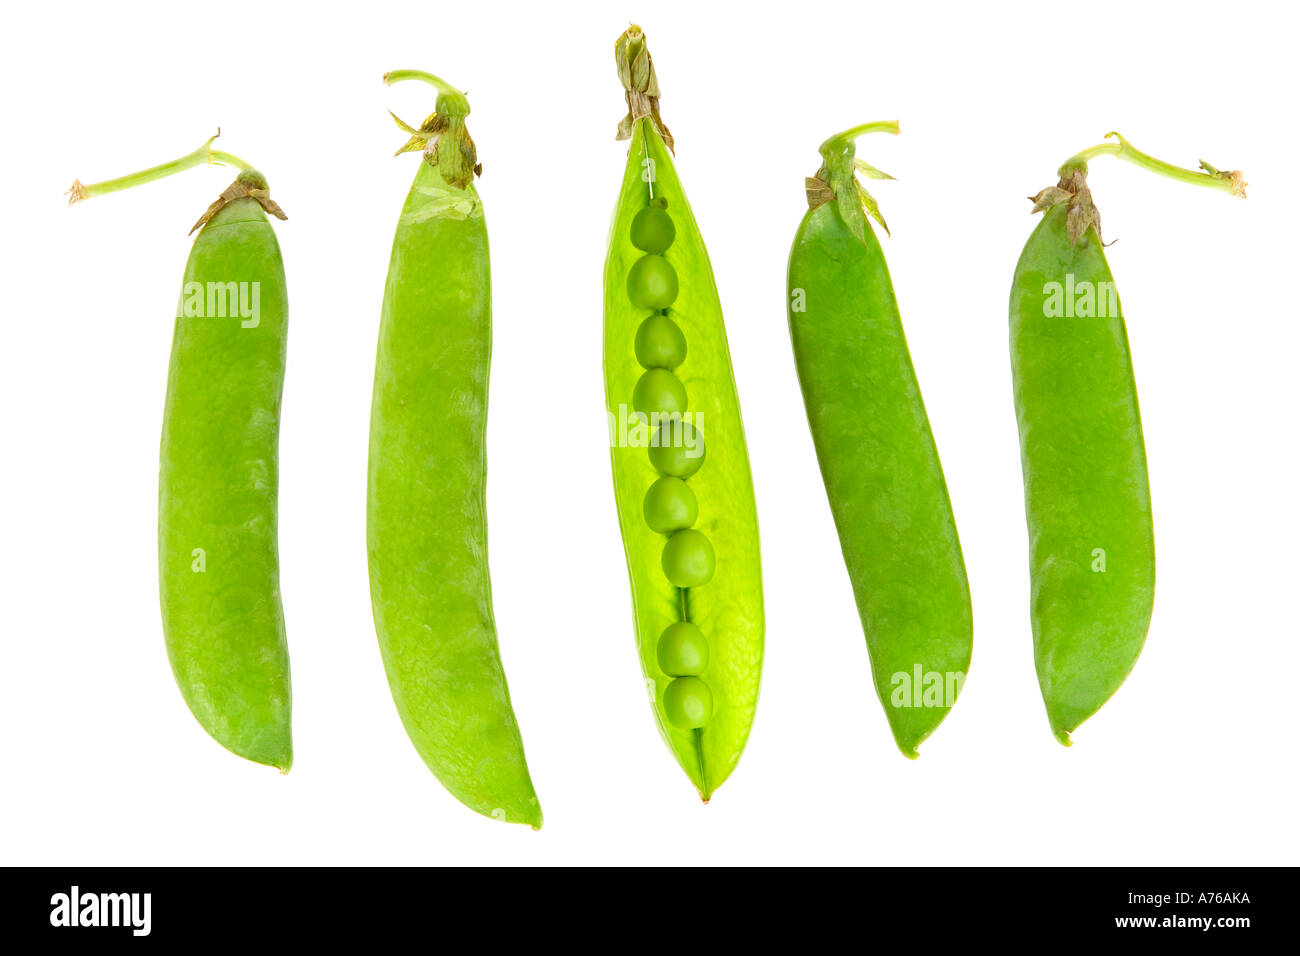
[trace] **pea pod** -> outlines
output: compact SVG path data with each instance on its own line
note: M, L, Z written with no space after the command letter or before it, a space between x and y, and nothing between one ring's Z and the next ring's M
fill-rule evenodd
M1071 744L1070 734L1113 695L1133 668L1146 640L1154 600L1155 548L1144 439L1124 317L1102 242L1099 216L1086 183L1088 159L1109 154L1179 180L1214 187L1245 197L1241 173L1220 171L1203 163L1201 172L1176 168L1144 154L1113 132L1108 142L1079 153L1060 168L1058 185L1033 196L1034 212L1045 213L1027 241L1016 268L1010 298L1010 347L1030 546L1031 612L1037 673L1052 732L1063 745Z
M613 219L605 267L603 357L615 495L632 589L638 649L655 716L666 743L706 802L734 769L745 745L756 709L762 658L764 622L757 519L746 445L720 305L708 256L672 160L673 141L659 114L657 81L641 28L632 25L616 42L616 61L630 110L619 126L618 138L631 141L625 174Z
M198 233L189 255L176 315L161 442L159 489L159 580L166 647L175 678L190 710L213 738L237 755L287 771L292 763L290 674L279 582L277 535L278 440L287 337L287 294L280 249L265 212L284 218L262 175L231 154L211 149L212 141L176 161L93 186L73 185L72 202L123 189L210 162L239 167L239 176L195 225Z
M480 170L465 123L470 108L463 94L436 77L415 70L388 73L385 82L418 79L438 88L437 109L418 130L397 121L412 136L401 151L424 153L396 228L383 304L372 405L368 493L368 551L373 614L390 689L405 728L425 764L457 799L483 815L540 829L543 815L530 778L498 648L488 568L485 504L485 439L491 340L489 253L483 208L471 180Z
M972 616L967 577L943 472L913 368L885 258L868 220L869 213L884 225L873 199L857 182L854 168L879 179L885 175L855 158L854 138L869 132L898 132L898 123L872 123L833 136L821 146L822 168L806 182L809 208L795 236L788 265L788 316L796 366L821 471L866 637L874 682L899 749L910 758L949 712L964 681L972 651Z

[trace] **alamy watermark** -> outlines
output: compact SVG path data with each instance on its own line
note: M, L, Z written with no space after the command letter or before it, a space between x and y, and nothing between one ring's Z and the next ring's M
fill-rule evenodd
M1049 281L1043 287L1044 298L1043 307L1043 316L1068 318L1081 317L1114 318L1120 315L1117 292L1114 282L1093 282L1089 280L1076 281L1075 276L1071 273L1066 275L1065 282Z
M893 689L890 695L890 705L895 708L949 708L953 706L965 679L965 672L925 671L922 664L916 663L911 674L899 671L891 676L890 683Z
M250 282L205 282L190 281L184 284L177 306L177 318L239 318L242 328L256 328L260 323L260 283L256 281Z
M50 925L56 927L109 927L130 928L134 936L148 936L151 931L151 893L83 893L78 885L73 885L68 893L56 893L51 898Z
M698 458L704 454L703 427L703 414L698 412L648 413L637 411L622 403L614 410L606 411L611 447L626 447L637 448L666 447L681 448L686 458Z

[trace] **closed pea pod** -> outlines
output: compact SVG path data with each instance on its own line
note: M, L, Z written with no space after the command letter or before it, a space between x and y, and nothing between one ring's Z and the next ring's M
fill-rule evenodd
M972 614L966 573L943 472L911 361L887 265L867 214L884 224L871 197L857 182L854 169L879 179L885 175L855 158L854 138L868 132L898 132L897 123L873 123L833 136L821 146L822 168L806 182L809 208L796 234L788 266L788 315L794 356L819 463L867 641L874 683L898 747L909 758L948 714L963 683L972 652Z
M542 813L530 778L498 648L486 552L485 439L491 336L489 257L483 209L471 180L480 169L464 122L470 108L463 94L429 73L396 70L385 81L422 80L438 89L436 110L418 130L398 122L412 137L401 151L421 151L421 161L396 229L383 303L371 417L367 530L372 608L388 681L401 721L421 757L442 784L465 805L495 819L541 827Z
M1026 243L1015 271L1010 300L1010 347L1030 546L1031 612L1037 673L1052 732L1063 745L1071 744L1070 734L1112 696L1132 669L1146 640L1154 600L1155 548L1145 447L1125 321L1101 240L1100 219L1086 182L1088 159L1110 154L1180 181L1209 186L1244 197L1244 183L1239 172L1222 172L1203 163L1201 172L1177 168L1144 154L1113 132L1111 140L1074 156L1059 169L1059 183L1032 197L1035 211L1045 214Z
M634 25L618 39L615 54L629 109L617 138L631 141L624 179L613 219L605 268L603 356L614 484L632 591L639 656L659 726L668 746L705 801L734 769L747 739L757 703L764 625L757 520L747 453L723 321L708 256L672 161L672 139L659 116L657 82L642 32Z
M144 183L210 162L235 166L240 174L194 225L199 232L189 255L176 315L161 442L159 485L159 582L166 647L175 678L189 709L213 738L237 755L287 772L292 764L290 675L280 591L277 534L278 440L287 337L287 294L280 249L265 212L285 219L261 174L231 154L211 149L212 140L183 158L136 174L89 186L73 184L72 202Z

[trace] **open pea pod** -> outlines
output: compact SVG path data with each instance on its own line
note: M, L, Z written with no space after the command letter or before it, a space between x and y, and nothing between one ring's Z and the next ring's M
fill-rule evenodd
M672 138L659 116L657 83L642 31L634 25L619 38L615 54L630 110L619 127L619 138L630 140L628 160L610 234L604 281L604 369L615 495L631 582L639 655L657 722L672 752L705 801L736 767L748 737L757 703L763 648L764 620L757 520L748 456L721 309L707 253L671 157Z

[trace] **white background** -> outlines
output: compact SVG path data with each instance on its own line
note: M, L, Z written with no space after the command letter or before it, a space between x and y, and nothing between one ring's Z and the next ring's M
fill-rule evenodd
M56 864L593 863L1295 863L1297 581L1295 216L1294 27L1283 4L938 4L745 5L743 14L695 3L370 3L359 5L25 4L8 11L0 67L5 107L0 509L0 862ZM493 251L495 336L489 443L492 574L502 652L547 826L539 833L477 817L444 792L407 742L388 693L370 617L364 538L365 471L373 353L392 230L416 165L385 109L418 123L434 95L420 83L385 89L379 76L393 67L427 68L469 91ZM606 448L600 342L603 249L626 153L612 137L624 109L612 44L634 16L648 33L683 179L713 259L747 426L762 533L769 641L760 710L740 768L705 808L659 739L642 690ZM282 427L281 560L293 673L296 764L288 777L225 753L189 716L167 668L157 604L155 542L157 450L173 312L192 222L233 176L215 167L65 209L62 191L188 153L220 126L220 145L261 167L291 220L277 226L290 283L291 331ZM1148 442L1160 580L1148 646L1126 686L1062 748L1049 733L1034 674L1028 615L1026 539L1006 340L1010 274L1033 223L1025 197L1053 182L1056 165L1112 128L1168 161L1245 169L1252 188L1246 203L1099 159L1090 178L1128 320ZM809 439L786 333L784 265L822 138L851 124L899 116L904 135L864 139L859 154L899 178L872 187L894 232L885 245L969 564L976 623L975 659L960 702L914 763L898 755L870 683L865 647Z

